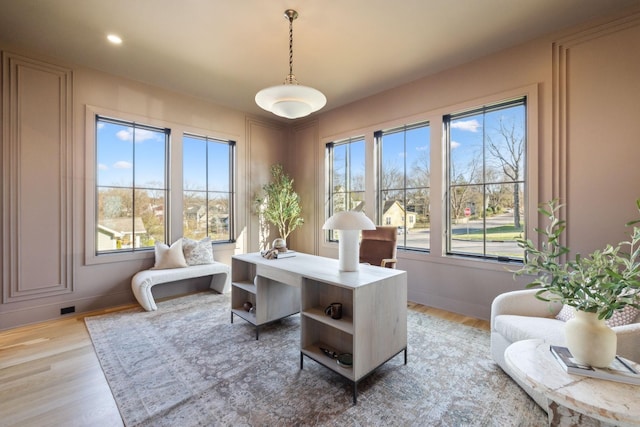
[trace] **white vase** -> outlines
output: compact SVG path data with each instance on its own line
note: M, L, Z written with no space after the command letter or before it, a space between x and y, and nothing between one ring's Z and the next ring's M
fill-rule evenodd
M567 346L570 351L577 362L597 367L606 367L614 360L617 349L617 337L614 331L606 325L604 319L600 320L595 312L593 313L576 310L576 316L565 323L565 335Z

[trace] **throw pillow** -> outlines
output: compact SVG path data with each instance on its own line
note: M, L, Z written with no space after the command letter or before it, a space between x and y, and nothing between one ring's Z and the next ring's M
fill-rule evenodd
M193 240L188 238L183 238L182 246L185 260L188 265L212 264L214 261L212 246L210 237L206 237L200 241Z
M633 322L639 313L639 310L631 306L626 306L621 310L615 311L611 318L605 321L607 326L612 327L627 325ZM575 309L569 305L564 305L561 310L556 316L556 319L561 320L565 322L575 317Z
M560 311L556 316L555 318L557 319L565 322L575 317L575 311L574 307L565 304Z
M188 267L184 257L182 246L182 239L179 239L170 246L156 241L155 248L155 266L151 269L166 269Z
M607 320L606 323L609 327L621 326L629 324L633 322L637 316L639 311L635 308L627 305L621 310L616 310L610 319Z

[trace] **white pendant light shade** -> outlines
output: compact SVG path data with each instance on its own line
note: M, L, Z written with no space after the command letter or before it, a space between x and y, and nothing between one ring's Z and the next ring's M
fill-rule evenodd
M311 87L293 84L285 84L266 88L257 93L255 97L255 101L261 108L281 117L292 119L304 117L322 108L326 103L326 97L319 91Z
M290 119L294 119L304 117L324 107L327 101L325 95L316 89L298 84L293 73L293 31L292 22L299 16L295 10L289 9L285 11L284 15L289 21L289 73L285 80L284 84L263 89L256 94L255 101L261 108L278 116Z

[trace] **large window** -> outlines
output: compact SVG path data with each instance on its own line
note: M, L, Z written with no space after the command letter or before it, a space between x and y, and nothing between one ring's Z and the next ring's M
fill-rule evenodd
M520 98L496 104L483 106L476 109L444 116L448 158L448 191L447 252L451 254L464 255L502 260L523 260L523 252L516 244L515 239L523 236L525 220L524 202L526 193L525 172L527 145L526 98Z
M398 226L398 247L407 249L428 250L430 246L430 130L428 122L377 132L375 136L377 146L379 151L378 196L377 216L379 225Z
M156 240L165 242L167 235L167 156L170 130L100 116L96 116L96 238L96 253L134 251L154 246Z
M327 144L326 154L328 159L329 195L327 214L327 218L337 212L352 210L364 211L365 185L365 141L363 137L358 137ZM330 231L330 240L335 240L334 233Z
M183 236L199 240L208 235L213 241L226 242L233 240L233 205L234 195L233 178L234 152L235 142L185 134L183 140L183 173L184 177L183 206Z

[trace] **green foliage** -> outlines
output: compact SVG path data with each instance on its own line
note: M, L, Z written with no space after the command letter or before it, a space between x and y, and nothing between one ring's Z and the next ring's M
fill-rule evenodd
M640 309L640 228L635 226L640 220L631 221L625 225L634 227L631 240L621 242L614 246L609 244L603 249L599 249L584 257L577 253L573 259L569 257L570 249L562 244L561 237L566 228L566 221L560 219L557 214L561 207L557 200L553 200L538 209L540 213L547 217L549 222L544 230L536 228L536 232L543 237L538 250L530 239L517 239L518 245L525 250L525 261L522 268L514 272L515 276L529 274L538 276L526 287L541 289L535 294L537 298L544 301L558 301L582 311L596 313L600 319L609 319L615 311L624 308L627 304ZM640 212L640 198L635 204ZM568 260L562 263L564 256Z
M279 164L271 165L271 171L272 181L263 186L264 196L256 198L256 203L260 212L268 222L276 226L278 229L280 237L286 240L290 233L303 224L302 211L300 203L300 198L293 188L293 180L284 171L283 166Z

